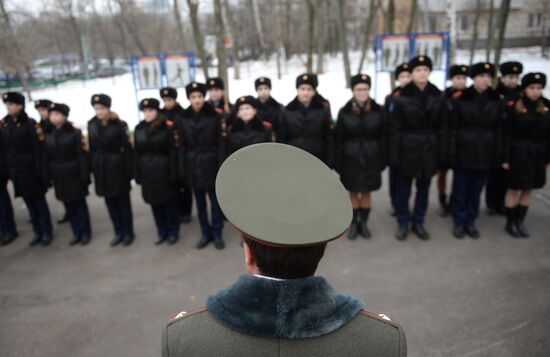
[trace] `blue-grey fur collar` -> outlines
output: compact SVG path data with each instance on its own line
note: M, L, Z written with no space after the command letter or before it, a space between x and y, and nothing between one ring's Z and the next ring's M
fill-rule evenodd
M338 292L321 277L311 277L300 279L277 281L265 279L248 275L243 275L238 278L236 282L213 295L208 296L206 303L207 308L218 321L237 331L254 336L293 339L317 337L335 331L353 318L365 306L362 301L348 294Z

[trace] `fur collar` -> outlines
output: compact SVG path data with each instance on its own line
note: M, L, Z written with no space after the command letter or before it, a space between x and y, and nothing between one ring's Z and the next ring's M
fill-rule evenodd
M208 309L218 321L237 331L247 334L261 337L284 338L294 339L318 337L334 331L346 324L364 307L364 303L348 294L338 292L321 277L311 277L300 279L277 281L260 278L248 275L243 275L234 283L228 287L207 298L206 305Z
M281 106L281 104L272 97L270 96L268 100L264 103L262 103L257 97L258 104L258 108L260 109L273 107L277 108Z
M354 102L353 98L352 100L351 98L345 105L342 109L342 112L345 113L349 113L353 112ZM370 100L369 98L370 104L370 111L375 112L377 112L381 110L381 107L371 98Z
M309 109L325 109L324 99L321 95L316 94L313 98L310 104ZM299 101L297 97L295 97L286 107L286 109L292 111L296 111L300 110L304 107L303 106Z
M417 86L412 81L400 90L400 95L403 96L415 96L417 92L419 90ZM434 85L430 82L428 82L424 90L429 96L437 96L441 95L441 91Z
M184 111L184 116L187 117L192 117L197 114L201 116L203 115L206 116L211 116L218 115L213 107L209 102L205 102L201 109L199 113L195 113L192 107L193 106L188 106Z
M473 101L478 94L478 93L472 84L471 86L462 91L462 93L460 97L461 100L468 101ZM488 98L489 100L496 101L500 101L501 99L499 95L493 88L489 87L487 90Z
M255 131L259 131L262 132L266 129L263 123L259 118L257 114L249 123L245 123L244 121L239 118L236 118L236 119L233 123L230 128L230 132L232 132L232 133L244 130L247 126L251 129Z

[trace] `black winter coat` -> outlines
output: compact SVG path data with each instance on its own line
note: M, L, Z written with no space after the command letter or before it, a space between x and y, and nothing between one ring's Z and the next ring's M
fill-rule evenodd
M503 161L509 163L510 167L507 177L507 186L512 189L523 190L542 188L546 182L546 165L550 163L550 101L542 97L539 102L534 102L524 97L515 102L510 110L510 114L507 118L505 127L504 154Z
M227 132L224 127L223 120L210 104L206 103L197 114L190 105L185 111L182 130L183 138L183 149L185 156L185 168L187 181L191 188L198 190L211 190L215 188L215 181L218 170L225 158L226 152L226 142Z
M511 88L507 87L499 80L496 90L500 97L505 103L506 106L513 106L516 101L520 97L521 89L519 85L514 88Z
M334 140L333 131L334 127L327 102L322 101L320 97L316 96L307 109L296 98L288 104L281 114L277 136L277 141L283 143L295 146L308 152L320 159L328 166L332 168L334 164Z
M232 125L232 124L236 118L236 113L234 105L228 102L226 106L226 100L224 96L216 105L213 101L208 101L208 104L214 109L216 113L218 113L221 119L223 124L228 127Z
M53 128L46 134L44 143L46 175L48 182L53 182L56 198L63 202L75 202L85 198L88 194L88 186L90 183L90 176L88 155L86 150L81 131L73 127L72 123L67 122L58 129Z
M272 140L272 127L270 123L261 121L257 115L250 122L246 123L240 119L236 119L229 131L227 146L227 154L228 156L240 149L247 146L260 143L271 142Z
M176 102L176 104L173 108L169 110L165 108L164 108L160 111L161 113L166 119L171 120L175 123L176 123L183 118L185 111L185 110L180 104Z
M385 114L382 107L372 100L367 105L367 111L358 105L351 99L339 112L335 130L335 144L336 148L335 161L335 166L345 188L351 192L371 192L379 189L381 185L381 173L386 165L386 123Z
M15 197L23 197L32 199L41 197L47 192L47 184L44 179L45 177L43 163L43 147L44 135L40 126L23 111L17 119L9 115L3 118L0 124L0 133L5 156L6 167L8 171L8 175L14 185L15 193Z
M504 112L503 103L496 91L490 88L481 95L472 85L462 92L453 102L452 118L449 122L450 126L450 154L449 159L452 167L469 170L488 170L500 166L502 150L502 135Z
M136 127L134 133L135 176L136 182L142 186L142 196L145 202L152 205L163 205L175 200L178 190L178 184L180 177L180 173L178 161L182 156L177 154L181 148L177 132L175 130L174 123L160 117L150 124L143 120Z
M116 113L112 113L110 119L103 124L97 117L92 118L88 123L88 137L91 160L91 169L93 173L95 185L95 189L98 196L111 197L115 197L127 194L131 190L130 182L132 178L132 167L133 157L129 131L126 122L120 119Z
M263 104L258 98L258 115L260 120L270 122L272 125L273 130L276 134L278 130L279 119L283 106L277 101L271 97Z
M6 160L6 151L7 149L3 143L3 136L0 131L0 185L1 184L5 184L5 183L8 179L8 170ZM0 130L1 130L2 125L3 121L0 121Z
M400 90L399 94L389 98L388 109L388 137L389 165L400 175L413 178L418 177L428 178L434 175L439 168L441 159L440 144L444 139L444 134L445 98L439 89L429 82L423 92L412 82Z

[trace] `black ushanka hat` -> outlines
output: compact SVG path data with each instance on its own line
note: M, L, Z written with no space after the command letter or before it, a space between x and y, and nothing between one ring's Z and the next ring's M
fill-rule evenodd
M410 74L410 68L408 63L401 63L403 64L398 65L395 70L394 75L395 75L395 79L397 79L400 73L405 72L409 72Z
M12 103L19 104L24 106L25 104L25 98L22 93L18 92L7 92L2 95L3 101L5 103Z
M430 57L423 55L418 55L410 60L409 63L410 71L412 72L413 71L415 67L422 66L427 66L431 72L432 68L432 61Z
M455 64L456 65L452 65L449 70L449 78L452 78L457 75L463 75L468 76L469 69L468 66Z
M469 74L471 78L473 78L478 75L486 73L492 76L493 78L495 75L495 68L493 64L486 62L480 62L471 66L469 70Z
M538 72L532 72L524 75L521 80L521 88L524 89L528 86L532 84L541 84L544 89L546 85L546 75L542 73Z
M260 77L255 80L255 89L257 90L260 85L265 85L269 87L271 90L272 86L270 78L266 77Z
M239 111L238 110L240 106L241 105L246 104L250 105L255 108L257 108L258 104L258 103L257 99L252 96L248 95L249 96L241 96L235 103L235 110Z
M521 74L523 70L523 66L522 63L515 61L511 61L507 62L504 62L500 64L499 68L501 75L515 74L517 75Z
M217 88L223 90L224 90L224 82L222 78L216 77L212 77L214 78L209 78L207 81L207 89Z
M65 104L61 103L51 103L49 108L48 109L48 110L50 113L54 111L58 112L62 114L67 117L68 117L70 111L70 107Z
M36 100L34 103L35 109L43 108L45 109L49 109L52 103L53 102L47 99L39 99L41 100Z
M306 73L299 75L296 79L296 88L297 88L301 85L306 84L310 85L315 89L317 88L318 84L318 79L317 75L310 73Z
M362 83L367 84L370 88L371 84L371 77L366 74L358 74L351 77L351 89L353 89L355 85Z
M199 92L203 94L204 97L206 95L207 87L204 83L193 82L189 84L188 84L185 89L186 89L186 94L188 99L192 92Z
M94 94L91 98L91 105L93 106L97 104L102 105L109 108L111 107L111 103L112 103L111 97L105 94Z
M142 111L145 109L152 109L159 110L160 108L160 101L154 98L146 98L141 101L139 105L139 109Z
M160 97L163 98L168 98L177 99L178 94L176 89L172 87L165 87L161 89L160 90Z

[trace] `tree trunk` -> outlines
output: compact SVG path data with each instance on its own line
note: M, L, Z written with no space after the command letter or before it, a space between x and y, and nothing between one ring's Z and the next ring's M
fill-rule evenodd
M313 72L313 54L314 38L315 32L314 34L315 14L315 7L314 0L306 0L307 10L308 15L307 30L307 57L306 72L309 73Z
M346 22L345 14L346 0L338 0L338 20L340 39L340 44L343 57L344 61L344 70L346 81L346 88L350 88L350 80L351 74L349 56L347 43L347 39Z
M199 0L187 0L188 5L189 9L189 14L192 26L192 29L196 47L201 61L201 66L204 74L205 80L209 78L208 67L208 61L204 47L203 39L198 20L198 12Z
M448 30L450 34L450 52L449 57L451 63L455 63L457 45L458 33L456 29L456 1L452 0L446 0L447 8L447 14L449 26Z
M476 4L475 15L474 19L473 30L470 47L470 51L469 66L471 66L473 62L476 47L478 36L478 27L481 9L481 0L476 0Z
M133 6L133 1L131 0L125 1L127 0L117 0L118 4L119 4L121 21L122 21L128 32L139 49L142 55L148 52L146 48L139 35L139 31L135 27L133 20L134 15L129 13L129 7Z
M225 86L225 95L226 101L229 97L229 85L227 69L227 64L225 44L224 38L225 38L224 24L223 20L221 0L214 0L214 17L216 29L216 53L218 61L218 76L224 80Z
M486 48L486 62L489 62L491 53L491 50L493 38L493 28L494 6L494 0L490 0L489 9L489 15L487 31Z
M285 54L286 60L289 60L292 54L292 50L290 38L291 28L291 0L283 0L284 2L284 13L285 23L283 40L284 44Z
M417 10L418 5L417 0L412 0L410 15L407 30L408 33L413 32L413 29L415 21Z
M495 70L498 74L499 65L501 54L505 33L511 0L502 0L500 9L499 14L497 26L498 28L498 35L497 42L495 48L494 62L495 66ZM495 75L493 81L493 86L496 87L498 80L498 76Z
M258 1L259 0L252 0L252 6L254 22L259 41L260 45L260 47L264 55L266 62L268 59L268 55L266 47L262 25L259 8Z
M15 60L17 64L17 72L21 82L23 89L27 94L29 101L32 101L31 89L28 83L26 75L25 66L26 62L24 56L20 47L16 39L11 23L11 19L10 15L5 8L4 0L0 0L0 10L3 21L4 22L5 32L7 34L8 40L12 48L15 55Z
M240 72L239 51L240 47L239 46L239 36L236 22L230 7L228 0L223 0L223 4L228 22L228 26L232 40L232 50L234 73L234 79L240 79Z
M181 49L184 50L186 49L185 33L181 16L180 9L179 0L172 0L174 1L173 8L174 15L179 34L179 38Z
M386 34L387 33L394 33L394 29L395 9L395 5L394 0L388 0L388 6L385 14L384 25Z
M367 22L365 26L364 33L364 37L362 46L361 55L358 67L357 73L361 73L364 64L366 59L367 59L370 42L370 40L375 14L380 4L380 0L376 1L377 0L371 0L369 7L369 13L367 18Z
M316 43L317 51L317 59L316 72L319 74L324 73L324 58L326 35L326 26L328 18L327 19L326 12L327 8L326 4L327 0L318 0L319 16L319 21L316 26L317 34L317 39Z

